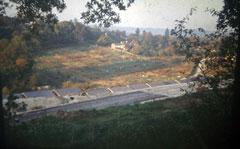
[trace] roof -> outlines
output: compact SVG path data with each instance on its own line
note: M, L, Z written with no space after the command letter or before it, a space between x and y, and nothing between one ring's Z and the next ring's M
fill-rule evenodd
M109 90L105 89L98 89L94 90L90 90L86 92L90 95L104 94L106 94L110 93Z
M27 97L28 98L44 97L54 97L55 96L52 92L51 90L44 90L40 91L36 91L28 92L24 92L24 93Z
M4 94L2 95L2 99L7 99L9 96L10 95ZM19 97L17 98L22 98L20 94L18 93L16 93L13 95Z
M137 89L150 88L145 84L137 84L135 85L131 85L129 86L133 89Z
M123 86L121 87L116 87L110 88L113 92L124 91L129 91L133 89L128 86Z
M77 88L70 88L56 89L56 90L59 94L63 96L68 95L80 94L84 92L84 91L79 88L75 87Z

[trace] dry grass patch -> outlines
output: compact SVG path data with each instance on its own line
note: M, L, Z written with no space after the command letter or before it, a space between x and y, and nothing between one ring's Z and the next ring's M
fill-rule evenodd
M145 71L128 74L101 80L92 81L88 83L77 83L72 85L72 87L79 87L83 89L89 89L104 88L118 86L123 86L133 84L143 83L152 82L163 81L179 79L185 77L186 77L191 73L193 66L193 64L185 63L180 65L179 65L171 67L172 68L166 68L149 71Z
M91 47L87 50L81 47L73 46L74 47L55 49L43 54L35 59L36 63L34 67L35 67L38 73L42 74L42 78L41 82L45 84L59 87L63 83L67 81L72 81L71 87L79 87L83 89L87 89L104 88L114 86L122 86L131 84L151 82L173 80L181 77L185 77L190 74L193 66L192 64L181 64L184 58L180 56L164 57L150 57L138 56L125 52L114 50L110 48L102 47ZM54 81L54 80L58 79L58 82Z

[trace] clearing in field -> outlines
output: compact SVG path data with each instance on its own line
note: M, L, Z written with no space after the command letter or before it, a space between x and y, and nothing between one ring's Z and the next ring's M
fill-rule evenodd
M87 47L81 46L71 46L71 47L51 49L46 52L44 52L35 59L36 63L35 68L37 73L39 73L41 77L41 81L42 85L50 85L57 88L62 87L79 87L83 89L87 89L100 88L112 86L119 86L131 84L151 82L160 81L172 80L177 79L188 76L191 72L193 65L189 64L183 62L183 57L178 56L166 57L149 57L139 56L132 54L111 49L107 47L99 47L91 46Z

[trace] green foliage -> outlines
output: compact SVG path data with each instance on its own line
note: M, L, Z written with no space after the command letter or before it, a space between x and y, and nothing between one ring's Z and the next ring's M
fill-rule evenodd
M151 33L152 32L147 32L144 37L142 44L143 50L144 48L144 51L148 52L149 51L151 53L150 51L152 51L154 47L152 45L152 41L153 37Z
M207 88L214 91L213 97L220 97L224 102L224 99L228 99L231 104L221 104L224 105L228 105L229 108L219 109L219 101L209 98L207 99L208 103L204 106L210 109L206 114L211 116L208 120L204 119L202 115L197 115L202 122L209 121L209 122L203 124L215 131L217 123L224 131L222 124L226 124L226 121L231 119L231 124L227 124L227 134L229 134L229 140L231 140L231 148L238 146L238 140L234 137L238 135L239 125L239 116L240 96L239 92L240 88L240 28L239 24L240 20L240 1L232 0L224 0L224 4L223 9L219 12L213 9L207 10L214 16L218 16L217 31L211 34L207 34L201 27L197 30L203 33L204 37L197 36L192 29L186 29L186 24L193 12L196 8L191 9L190 14L182 20L178 21L176 27L171 33L177 37L178 41L174 46L180 51L185 54L187 60L195 63L195 67L201 72L196 79L198 82L192 86L197 86L201 89ZM227 87L231 88L229 96L222 96L222 89ZM222 115L230 115L227 120L220 121ZM216 112L221 115L213 116L210 114ZM226 142L226 140L221 140L221 142ZM219 135L214 137L218 139ZM200 108L197 112L201 111Z
M161 49L162 51L161 52L161 56L174 56L175 54L174 48L171 46L166 47L165 49Z
M16 126L9 127L7 131L7 143L9 147L54 148L135 148L228 148L226 132L230 130L225 126L229 125L229 113L222 112L225 108L227 104L223 102L225 100L212 95L211 91L194 94L163 101L158 101L150 103L130 105L121 107L112 107L101 110L81 111L67 113L59 111L55 116L49 116ZM210 101L206 98L213 99L217 102L216 107L209 107L204 104L199 104L203 101ZM184 101L184 105L180 103Z
M233 55L232 58L234 58L234 62L233 63L235 64L234 69L234 75L233 90L233 94L232 101L233 99L232 108L232 113L233 131L231 132L233 137L230 139L234 140L232 142L232 147L237 146L239 147L238 140L234 137L238 135L239 125L239 121L240 113L239 115L240 97L239 91L240 89L240 24L239 26L240 18L240 1L234 0L223 0L224 4L223 9L219 12L213 10L211 14L218 16L218 18L217 29L223 32L228 32L228 36L226 36L233 40L229 43L233 43L233 45L225 44L224 48L220 51L229 51L229 49L229 48L233 48L230 51L235 51L230 53L232 53L236 52L234 57ZM232 56L226 55L228 60ZM225 52L228 53L230 52Z
M2 15L6 14L6 8L9 8L10 7L8 2L4 1L6 0L1 0L0 3L0 15Z
M1 16L0 17L0 39L6 39L10 40L12 37L13 32L19 30L19 28L15 26L13 22L14 22L14 19L12 18Z
M35 32L38 32L38 28L37 28L39 24L39 20L45 22L51 26L52 26L57 23L57 16L51 12L55 9L59 12L61 13L66 7L64 0L42 0L34 1L28 0L24 1L20 0L9 0L12 2L16 4L17 14L17 18L22 22L26 22L30 23L31 30Z
M36 37L39 39L39 40L42 47L41 50L46 50L45 47L51 47L54 45L62 45L81 44L92 43L96 43L97 39L103 34L99 28L91 28L80 23L75 20L75 22L69 21L63 21L56 24L55 24L53 28L50 27L46 24L42 24L41 28L40 26L39 29L39 36Z
M170 37L168 28L166 31L165 36L157 35L152 35L152 33L150 32L143 31L142 36L140 33L140 29L139 31L137 27L135 34L131 34L127 36L128 40L130 40L129 47L129 49L130 53L131 51L135 54L147 56L151 57L154 56L166 56L181 55L173 46L173 41L176 39ZM136 43L137 44L132 44L132 43Z
M102 36L97 40L97 44L101 45L102 46L107 46L111 45L112 41L112 40L108 35L104 35Z
M139 54L143 52L143 50L142 46L141 46L138 44L135 45L135 46L130 49L130 52L134 54Z
M10 40L12 41L9 41L5 39L0 40L1 44L2 42L0 54L1 58L0 63L1 68L0 70L1 76L3 79L2 85L7 87L12 90L10 91L17 90L21 89L20 90L24 89L26 84L28 83L28 79L31 74L31 72L33 64L32 54L32 49L31 45L33 45L34 44L30 41L26 40L26 36L22 35L16 35Z
M135 32L136 36L138 37L140 34L140 29L138 27Z
M224 0L224 4L223 8L220 12L214 11L216 10L211 10L212 14L218 16L218 19L217 28L221 30L225 30L229 27L231 27L234 31L234 32L239 34L240 27L239 26L240 14L239 16L240 10L240 2L235 0Z
M219 92L221 92L221 97L219 96L214 92L206 90L203 90L193 95L194 98L200 100L196 103L192 102L188 107L188 111L191 113L192 123L195 128L195 130L200 133L198 134L203 137L204 135L203 140L208 146L208 148L231 148L230 145L230 140L232 128L231 116L232 104L232 92L230 88L226 89L223 89Z
M6 107L4 112L5 112L4 116L6 116L3 118L10 120L12 120L16 115L16 110L18 106L18 104L14 101L19 97L17 97L12 94L10 94L8 98L8 100L6 104L5 105Z
M24 102L18 103L14 100L18 99L18 97L14 95L11 93L10 93L7 99L7 102L5 104L4 109L3 113L4 111L4 117L6 125L12 124L15 123L16 117L16 112L25 111L27 106Z
M169 35L169 29L167 28L165 32L165 34L163 38L162 44L162 48L164 48L168 47L169 43L170 36Z
M230 34L223 31L219 30L211 34L206 34L202 28L199 28L198 31L203 33L204 37L199 36L191 29L186 29L185 25L189 19L195 9L192 9L190 14L181 21L177 21L176 20L177 24L174 30L172 30L172 34L176 36L177 40L174 44L177 51L180 51L185 54L186 60L195 64L195 67L199 69L201 73L198 76L197 80L199 81L198 86L207 85L207 88L215 90L217 95L220 86L232 85L230 79L233 79L234 73L234 69L236 57L234 56L236 55L235 50L237 46L236 38Z
M120 22L120 18L118 13L114 10L114 5L117 9L122 10L126 10L126 8L131 6L132 3L134 3L134 0L127 0L127 2L123 1L115 0L108 1L108 0L103 1L101 0L92 0L88 2L87 1L86 8L87 6L87 11L82 13L81 19L84 19L84 23L87 24L92 23L96 23L96 22L101 26L108 27L112 25L114 23L118 23Z
M130 51L131 51L136 54L147 56L157 56L157 48L159 44L158 42L159 40L154 36L153 36L151 32L147 32L143 31L143 35L140 35L140 31L137 27L136 34L133 34L128 37L128 39L130 39L134 42L136 42L136 44L130 45Z
M124 41L126 38L126 32L125 31L121 31L118 30L114 31L110 31L112 32L106 31L105 31L112 40L112 42L119 43L122 41Z

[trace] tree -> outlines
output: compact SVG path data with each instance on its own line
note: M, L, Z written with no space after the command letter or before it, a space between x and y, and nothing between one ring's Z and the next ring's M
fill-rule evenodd
M0 3L0 15L2 15L6 13L5 9L8 7L9 7L9 3L5 2L7 1L1 0Z
M169 39L169 29L167 28L165 32L165 35L166 39Z
M138 27L135 32L136 36L138 37L140 34L140 29Z
M112 25L114 23L119 23L120 21L120 17L118 13L114 10L115 8L113 7L115 7L120 10L125 10L129 7L130 7L132 3L134 3L135 0L127 0L127 2L122 1L118 0L91 0L86 4L87 10L87 11L82 13L81 15L82 15L81 19L84 19L84 23L87 24L92 23L96 23L96 22L101 26L108 27Z
M144 30L143 30L141 42L143 42L144 39L146 35L146 31Z
M220 83L222 84L233 77L233 85L228 83L224 85L232 85L233 96L231 98L232 107L231 105L233 127L231 141L232 147L239 146L236 137L239 133L239 117L240 97L239 93L240 87L240 22L240 1L236 0L224 0L224 4L223 9L219 12L213 9L207 10L213 15L218 17L217 26L217 31L211 34L207 34L202 28L197 29L205 35L204 38L199 37L192 29L187 29L184 24L189 20L189 16L192 15L193 11L197 9L194 8L190 10L190 15L183 19L176 22L178 23L172 33L174 35L177 37L178 41L175 45L178 49L183 52L188 60L194 62L198 67L200 63L204 68L201 73L206 77L200 80L200 84L208 84L214 90L216 90L216 94L222 95L222 92L217 92ZM208 77L209 73L213 75L213 77Z
M143 47L138 44L137 44L132 48L131 47L130 52L134 54L140 54L144 52L145 51L141 48Z
M77 23L77 19L74 24L75 26L75 30L74 31L75 37L77 40L78 41L82 43L83 41L84 43L84 37L85 29L84 25L78 22Z
M102 46L108 46L112 43L112 39L107 35L104 35L100 37L97 41L98 44Z
M140 45L141 41L140 30L138 27L135 32L135 39Z
M148 33L145 33L143 38L142 47L144 50L144 51L140 53L147 56L153 56L155 52L154 49L152 41L153 43L153 36L151 32L146 32Z
M207 34L202 28L199 28L198 31L203 33L205 37L201 37L195 33L192 29L186 29L185 25L189 19L195 9L194 7L188 16L183 19L184 20L177 21L176 20L177 24L174 30L172 30L172 35L175 35L177 42L174 43L176 50L181 52L185 55L187 60L194 63L196 68L198 67L201 71L200 78L199 76L200 85L208 84L208 87L212 89L218 93L219 88L219 84L221 84L225 80L233 77L234 61L235 57L234 50L232 50L236 48L236 43L234 43L234 38L230 35L226 34L226 32L222 32L221 30L217 30L217 31L211 34ZM203 75L206 79L200 80ZM214 77L207 77L211 75Z
M37 1L25 0L24 1L20 0L9 0L12 2L16 4L17 12L17 17L20 22L24 22L30 23L31 29L31 31L36 31L37 29L37 21L40 20L46 22L51 25L55 24L57 21L56 15L53 14L52 11L55 7L60 13L66 6L63 0L41 0ZM6 40L2 42L10 49L9 52L1 48L1 53L3 53L6 57L5 52L9 53L10 57L11 58L6 60L8 61L4 61L1 67L0 72L0 117L1 131L0 138L3 143L1 143L1 148L5 148L4 144L4 131L3 133L4 127L3 107L2 102L2 90L3 86L6 86L7 81L9 77L12 78L18 79L20 74L26 70L27 71L32 65L32 63L28 63L28 58L27 54L22 57L17 58L14 54L16 51L16 54L21 51L25 52L27 48L23 47L25 42L18 42L18 39L21 39L21 37L16 37L11 40L11 44L9 46ZM0 16L6 15L5 10L9 5L9 2L5 1L6 0L1 0L0 3ZM5 63L8 62L12 65L9 66L5 65ZM14 75L17 73L19 75ZM0 40L4 40L4 39L0 39ZM17 47L19 48L14 48ZM14 62L15 59L15 64ZM16 97L11 97L14 98Z
M162 45L163 48L166 48L168 46L170 37L169 34L169 29L167 28L165 32L165 34L163 38Z
M236 53L236 59L234 73L234 80L233 87L234 91L232 108L233 122L235 130L235 135L233 138L233 144L237 145L238 144L238 140L234 137L238 135L239 131L239 121L240 113L239 115L240 100L240 96L238 92L240 91L240 1L238 0L224 0L224 3L223 10L218 13L215 12L217 11L212 11L213 13L214 14L218 16L217 30L226 31L230 28L233 30L230 33L230 34L236 42L236 48L234 49Z
M14 93L16 90L20 91L25 88L26 88L29 83L29 79L31 75L31 72L33 64L33 60L31 54L32 52L31 43L25 39L23 35L16 35L9 41L6 39L1 39L0 42L1 47L0 48L0 58L1 56L0 63L0 80L1 78L0 85L0 89L1 95L0 93L1 102L2 104L2 91L3 87L8 88L10 91L10 95ZM4 123L3 120L3 108L1 104L1 117L2 119L1 122L2 127ZM9 96L9 98L8 103L15 99L17 99L13 96Z
M22 22L32 22L32 30L37 31L37 21L40 20L47 23L52 26L57 23L58 20L56 15L54 14L53 13L53 9L55 9L59 12L61 13L66 7L64 0L40 0L36 1L26 0L9 0L12 2L16 5L17 13L17 18Z
M56 26L56 28L59 32L58 33L58 37L60 40L60 42L62 42L66 44L67 43L72 43L76 42L76 38L75 38L76 36L74 32L75 28L74 24L72 22L66 21L61 21L63 22L59 22Z
M16 35L10 40L12 41L9 41L5 39L0 40L1 45L2 43L0 54L1 59L0 61L1 73L1 77L5 79L2 80L2 84L7 87L13 91L19 89L17 90L24 89L25 83L22 82L26 82L28 77L27 77L31 71L33 63L32 54L31 56L32 50L32 46L31 48L32 43L24 38L24 35Z

